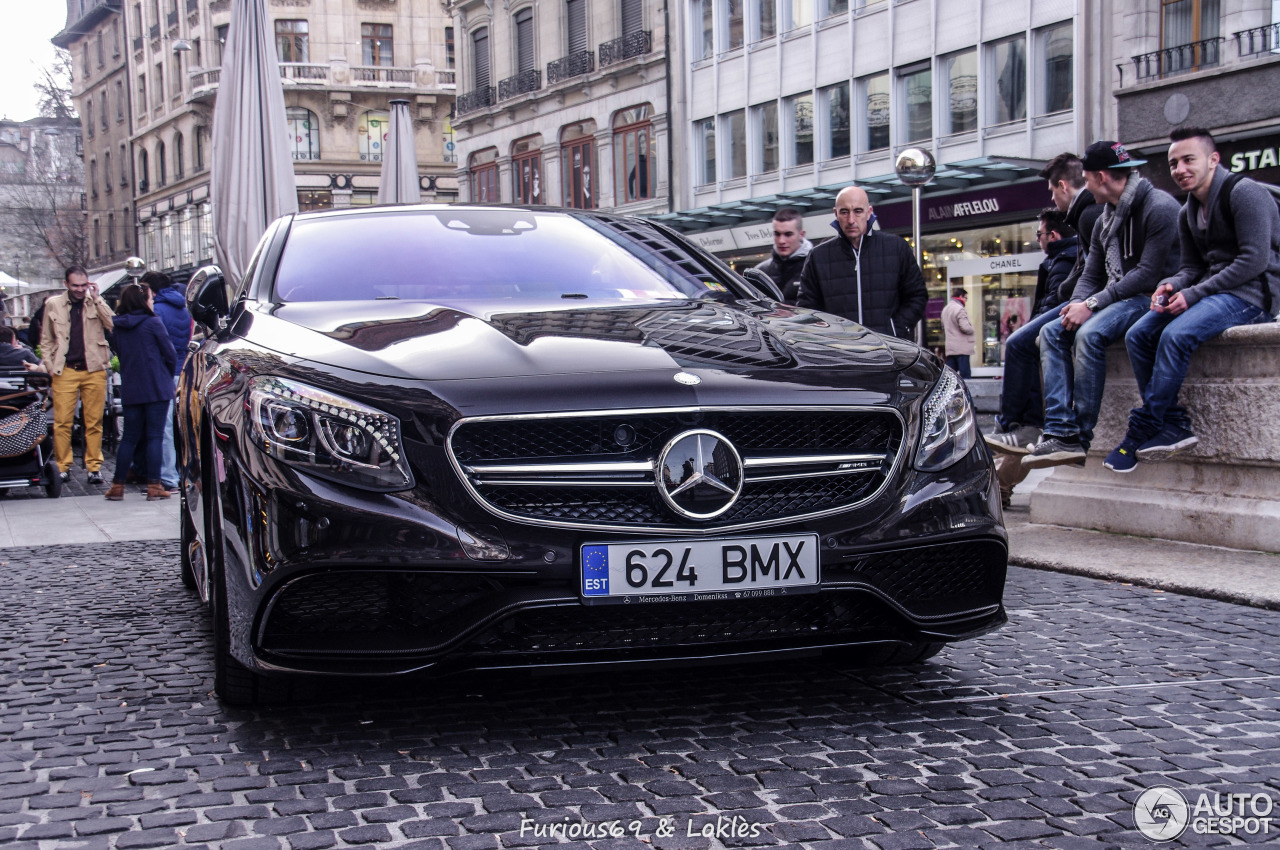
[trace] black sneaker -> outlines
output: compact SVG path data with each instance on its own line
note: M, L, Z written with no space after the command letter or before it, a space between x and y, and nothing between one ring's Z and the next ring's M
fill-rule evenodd
M105 482L99 471L90 471L87 475L87 483L91 485L101 485Z
M1032 426L1020 426L1013 429L984 436L984 440L990 449L994 452L1017 455L1024 455L1030 452L1031 448L1042 438L1040 430Z
M69 471L65 471L60 473L60 478L63 483L69 482L71 476Z
M1034 469L1068 464L1083 465L1087 457L1087 453L1077 437L1061 437L1046 435L1021 461L1023 467Z
M1166 425L1156 436L1143 443L1137 450L1136 456L1141 462L1154 463L1165 461L1172 456L1196 445L1199 441L1197 436L1189 430L1173 425Z

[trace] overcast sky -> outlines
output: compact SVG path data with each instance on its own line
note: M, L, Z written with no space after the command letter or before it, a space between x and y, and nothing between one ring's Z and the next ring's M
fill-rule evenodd
M40 69L53 63L55 49L49 40L65 26L66 4L60 0L0 0L0 117L16 120L26 120L37 116L38 96L33 87Z

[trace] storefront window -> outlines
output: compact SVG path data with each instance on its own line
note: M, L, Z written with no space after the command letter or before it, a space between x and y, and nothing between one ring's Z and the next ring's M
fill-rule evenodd
M973 363L974 367L998 367L1004 363L1004 344L1010 334L1030 319L1037 276L1036 268L1040 257L1035 239L1036 221L922 236L923 271L929 294L925 326L925 345L942 356L944 341L940 317L948 298L961 288L968 291L967 308L977 334L977 351ZM1019 255L1030 255L1008 271L993 274L981 261L986 258Z

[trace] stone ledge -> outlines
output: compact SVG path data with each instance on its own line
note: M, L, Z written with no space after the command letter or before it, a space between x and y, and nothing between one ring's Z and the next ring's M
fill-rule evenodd
M1031 522L1043 523L1259 551L1280 552L1280 323L1234 327L1195 352L1180 399L1188 407L1200 444L1164 464L1141 464L1131 473L1122 476L1102 467L1101 459L1123 439L1130 410L1140 402L1124 344L1109 348L1106 387L1089 463L1083 468L1060 467L1031 495Z

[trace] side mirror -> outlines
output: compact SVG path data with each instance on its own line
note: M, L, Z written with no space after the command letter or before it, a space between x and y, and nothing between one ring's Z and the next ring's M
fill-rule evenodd
M195 321L212 332L219 333L225 329L230 310L231 298L230 287L219 268L215 266L207 266L198 270L189 280L186 290L186 300L188 311Z
M750 268L740 272L740 276L746 280L752 287L760 291L767 297L780 302L784 300L782 293L773 279L766 273L756 268Z

